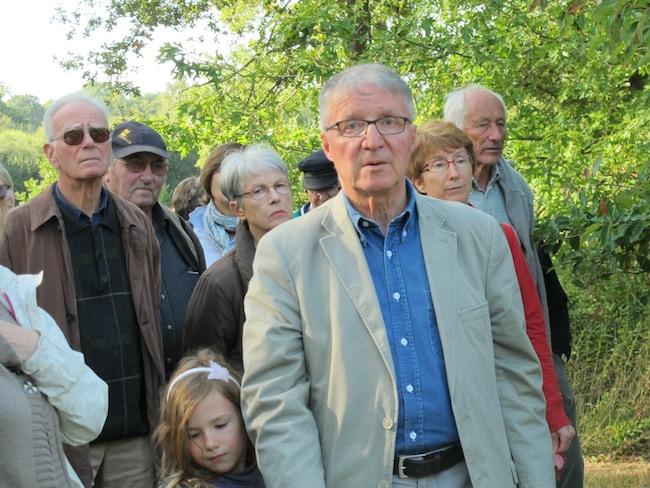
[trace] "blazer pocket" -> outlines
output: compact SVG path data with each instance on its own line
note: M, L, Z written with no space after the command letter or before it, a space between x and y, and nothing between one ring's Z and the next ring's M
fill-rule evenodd
M490 321L488 303L484 302L477 305L472 306L460 312L458 316L459 326L462 332L461 336L463 339L461 347L469 347L483 344L482 348L486 353L486 345L491 343L491 336Z
M482 316L489 317L488 303L486 300L485 302L472 306L466 309L459 312L459 317L461 320L466 320L470 321Z

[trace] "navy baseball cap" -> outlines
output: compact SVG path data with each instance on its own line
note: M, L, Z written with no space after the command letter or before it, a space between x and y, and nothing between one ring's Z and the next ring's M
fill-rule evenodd
M338 178L336 170L333 164L325 155L322 149L309 155L298 164L298 169L304 173L304 187L308 190L323 190L338 183Z
M135 121L128 121L120 124L113 129L112 136L112 148L114 158L120 159L136 153L145 152L156 154L166 159L168 158L165 143L159 134L149 126Z

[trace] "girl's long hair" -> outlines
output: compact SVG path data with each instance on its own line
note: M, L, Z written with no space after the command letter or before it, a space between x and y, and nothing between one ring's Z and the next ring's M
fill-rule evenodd
M164 392L161 401L160 421L153 435L154 443L161 462L161 488L210 488L216 474L196 464L189 453L188 444L187 424L196 406L212 392L218 392L235 405L236 409L240 410L240 392L238 386L231 381L214 380L208 379L208 373L193 373L174 384L167 400L167 388ZM231 376L241 385L241 376L225 363L223 358L210 349L202 349L182 359L170 379L170 383L183 372L195 367L209 367L211 360L227 368Z

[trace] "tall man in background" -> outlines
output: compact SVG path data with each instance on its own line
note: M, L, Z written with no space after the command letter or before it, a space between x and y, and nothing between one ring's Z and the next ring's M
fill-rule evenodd
M160 248L161 256L161 276L160 319L166 379L170 377L182 355L182 331L188 302L200 275L205 269L205 261L201 245L189 224L158 201L169 167L166 145L161 136L151 127L135 121L128 121L117 126L113 131L112 138L113 160L105 179L106 185L110 191L136 205L151 219Z
M43 116L47 142L44 146L45 154L59 176L54 184L9 215L0 250L0 262L18 274L45 272L43 282L37 291L38 304L54 318L72 347L84 354L86 363L109 386L109 404L107 420L98 438L88 446L67 450L69 459L85 486L110 487L152 487L154 483L153 460L149 434L156 422L160 390L164 377L158 316L160 280L159 248L150 222L138 208L103 189L103 178L112 160L111 144L107 110L103 104L83 94L71 94L54 102Z
M344 70L324 84L320 96L321 137L326 156L335 163L342 190L330 203L286 223L264 236L258 244L253 277L245 300L243 414L257 452L259 465L269 488L378 487L416 487L482 488L547 487L554 483L550 436L546 425L539 364L526 333L519 289L505 238L496 221L470 207L419 196L405 176L415 141L415 110L411 90L397 74L382 65L360 65Z
M555 330L550 324L568 328L568 321L550 320L544 275L533 239L534 221L534 197L526 181L502 155L507 130L506 121L506 109L502 96L478 85L471 85L447 94L443 117L465 132L473 143L476 159L474 179L469 200L472 205L494 217L497 221L510 224L515 228L524 251L528 266L536 284L549 337L553 348L554 361L565 410L571 421L576 427L576 411L574 395L569 385L564 364L567 347L561 346L553 337L570 337L569 330ZM566 452L567 461L557 486L564 488L582 488L584 481L584 467L579 439L576 435ZM576 433L571 425L553 432L554 447L561 446Z

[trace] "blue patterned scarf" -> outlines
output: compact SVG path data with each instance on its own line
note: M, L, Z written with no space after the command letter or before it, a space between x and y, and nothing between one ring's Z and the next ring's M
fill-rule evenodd
M219 211L212 200L206 205L206 210L203 216L204 232L205 234L218 250L221 255L231 242L231 238L228 232L234 233L239 219L234 216L226 216Z

